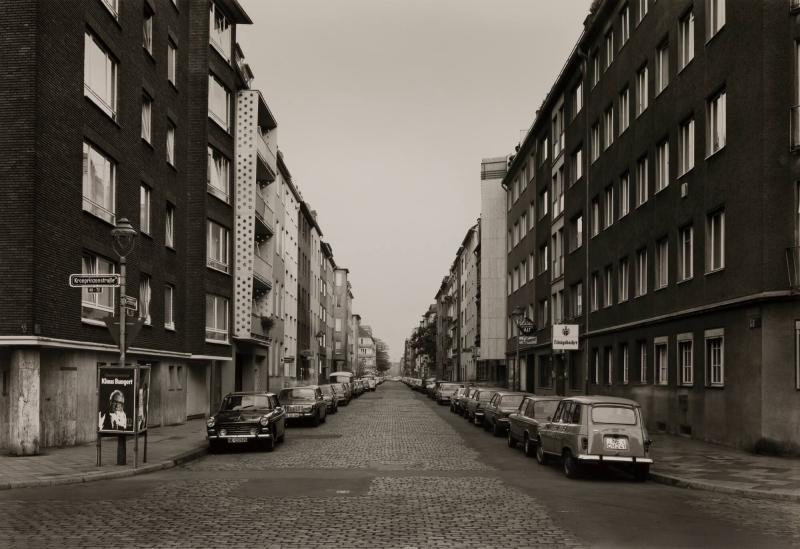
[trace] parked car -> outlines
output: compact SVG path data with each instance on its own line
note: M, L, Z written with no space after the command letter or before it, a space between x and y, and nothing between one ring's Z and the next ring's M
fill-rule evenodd
M432 398L437 382L435 378L430 378L425 380L425 383L421 391L426 394L428 397Z
M304 386L282 389L278 396L279 402L286 408L286 417L289 422L303 420L310 421L312 425L317 426L326 420L326 404L319 386L313 385L311 386Z
M273 393L247 392L234 392L225 396L217 413L207 420L207 437L210 451L217 451L227 445L252 443L259 444L269 451L273 450L276 444L283 441L285 436L286 412L280 404L278 397Z
M474 423L476 425L481 425L483 419L484 413L482 409L500 389L479 388L468 401L467 399L465 408L467 419Z
M366 382L368 387L370 391L375 391L378 383L377 383L376 379L372 378L366 378Z
M466 410L466 405L467 401L471 398L478 389L476 386L472 386L466 388L453 402L454 412L461 416L465 416Z
M633 400L604 396L585 396L562 399L551 420L539 426L540 443L536 448L537 461L544 466L550 457L560 457L565 475L570 478L579 476L587 464L601 464L628 465L637 481L648 479L650 466L653 462L648 452L652 444L643 421L640 405Z
M457 408L459 399L463 397L469 391L469 387L465 387L461 386L452 395L450 401L450 405L449 405L451 413L458 413Z
M338 401L335 389L330 383L325 385L320 385L319 387L322 393L323 397L326 404L326 412L329 414L335 414L338 410Z
M434 394L434 399L439 404L449 404L457 391L464 386L459 383L451 383L443 382L438 385Z
M518 442L522 444L525 454L529 457L533 457L536 452L536 448L539 443L539 424L551 421L556 408L562 397L538 396L528 396L521 403L518 410L508 416L507 442L509 447L514 448Z
M482 409L484 413L483 425L486 430L490 430L494 436L501 436L505 434L508 429L508 416L519 408L520 404L528 394L523 392L503 391L498 391Z
M352 398L352 389L348 383L333 383L332 386L336 392L337 404L341 406L347 406Z

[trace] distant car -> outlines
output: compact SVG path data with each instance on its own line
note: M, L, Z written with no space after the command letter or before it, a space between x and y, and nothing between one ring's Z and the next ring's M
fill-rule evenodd
M578 477L588 464L628 465L637 481L644 481L648 478L650 466L653 462L648 452L652 443L646 429L639 404L632 400L606 396L584 396L563 399L557 407L551 420L539 426L540 443L536 448L536 460L543 465L552 457L560 457L565 475L570 478Z
M449 404L458 390L464 386L459 383L448 383L440 383L436 389L434 395L434 399L439 404Z
M377 385L377 381L373 378L367 378L366 380L369 390L374 391L376 390Z
M481 425L483 420L484 415L483 408L500 389L480 388L473 395L466 403L467 418L476 425Z
M468 387L464 387L462 386L455 391L451 397L450 402L450 411L453 413L458 413L459 403L460 399L468 393L469 389Z
M498 391L483 408L484 416L483 424L484 428L491 431L494 436L501 436L505 434L508 429L508 416L517 410L523 400L529 394L521 392Z
M453 401L453 411L459 415L465 416L466 410L466 405L467 401L471 398L478 389L478 388L474 386L468 387L456 397Z
M326 403L326 412L329 414L335 414L338 410L338 401L336 392L334 387L330 383L325 385L320 385L319 387L322 393L324 402Z
M225 396L217 413L207 420L207 436L210 451L216 451L227 445L252 443L259 444L269 451L273 450L276 443L284 441L285 431L286 412L280 404L277 395L271 393L249 392L234 392Z
M433 393L436 386L436 382L435 378L426 379L424 384L422 392L424 392L428 397L433 398Z
M313 385L311 386L302 386L282 389L278 395L278 399L285 408L286 412L286 417L290 422L302 420L309 421L316 427L327 419L326 404L319 386Z
M539 425L551 421L556 408L562 397L534 396L528 396L522 402L516 411L508 416L509 428L507 432L507 442L509 447L514 448L518 443L522 443L524 453L529 457L534 457L539 441Z
M336 393L337 403L340 406L347 406L352 398L352 390L348 383L332 383L331 385L334 389Z

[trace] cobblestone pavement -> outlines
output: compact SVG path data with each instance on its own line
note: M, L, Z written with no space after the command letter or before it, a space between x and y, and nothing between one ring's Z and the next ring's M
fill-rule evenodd
M405 548L442 547L499 548L526 547L759 547L789 547L800 544L800 505L752 500L613 478L570 482L554 467L542 467L505 444L399 384L386 383L328 418L321 427L292 427L287 431L286 442L271 453L239 449L206 457L184 466L146 476L69 486L10 490L0 493L0 547L268 547Z

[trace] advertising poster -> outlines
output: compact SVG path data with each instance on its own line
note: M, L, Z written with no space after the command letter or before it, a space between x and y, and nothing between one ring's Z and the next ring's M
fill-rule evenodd
M149 397L150 375L150 367L142 367L139 369L138 380L137 411L137 420L138 432L141 433L147 429L147 424Z
M134 434L135 399L136 395L135 382L135 368L100 367L99 378L98 403L98 429L99 433L118 434Z

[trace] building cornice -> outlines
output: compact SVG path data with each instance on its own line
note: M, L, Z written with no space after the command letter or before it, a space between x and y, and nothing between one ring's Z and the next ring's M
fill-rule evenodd
M0 336L0 347L36 347L69 349L101 352L118 353L120 349L114 345L93 342L36 336ZM232 356L193 355L189 353L157 349L131 347L127 353L133 355L156 356L189 359L231 360Z

